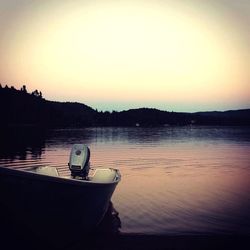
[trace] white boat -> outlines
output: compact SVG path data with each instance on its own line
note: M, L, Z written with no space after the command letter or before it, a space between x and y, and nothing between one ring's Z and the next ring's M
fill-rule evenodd
M72 175L67 177L60 176L55 167L41 167L30 169L30 171L17 170L3 167L0 167L0 206L5 208L11 216L13 216L22 224L44 240L50 242L56 237L60 238L59 242L63 243L73 241L94 229L100 223L108 208L111 197L121 177L120 173L117 169L107 168L89 168L89 159L90 153L86 145L77 144L73 146L70 156L69 168L71 171Z

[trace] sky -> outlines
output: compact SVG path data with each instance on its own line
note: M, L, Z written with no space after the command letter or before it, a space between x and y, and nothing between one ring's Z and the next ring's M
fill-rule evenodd
M250 108L250 0L156 0L152 1L146 0L120 1L106 0L0 0L0 83L20 89L22 85L26 85L29 92L37 89L42 91L44 97L49 100L80 102L99 110L123 110L144 107L157 108L162 110L194 112L199 111Z

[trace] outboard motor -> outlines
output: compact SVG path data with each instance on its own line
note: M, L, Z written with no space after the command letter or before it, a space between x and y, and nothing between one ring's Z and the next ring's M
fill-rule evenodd
M82 144L74 144L71 150L70 157L68 165L71 172L71 175L74 177L78 176L79 177L83 177L81 178L86 179L88 175L89 169L90 150L89 149L86 145Z

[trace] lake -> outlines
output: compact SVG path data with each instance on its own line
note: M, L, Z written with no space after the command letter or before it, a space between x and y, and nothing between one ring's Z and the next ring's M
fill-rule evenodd
M2 132L1 138L0 165L12 168L23 169L33 166L53 166L58 168L60 176L69 174L67 165L72 144L77 143L83 143L89 145L91 152L91 166L96 167L111 167L120 169L122 178L113 195L112 202L115 209L119 214L121 225L119 229L121 233L130 233L166 235L235 234L250 234L250 128L244 127L174 127L146 128L137 127L133 128L102 128L62 129L45 131L26 129L20 131Z

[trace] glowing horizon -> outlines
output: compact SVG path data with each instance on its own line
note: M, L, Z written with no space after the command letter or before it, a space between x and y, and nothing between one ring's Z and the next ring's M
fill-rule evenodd
M233 2L213 1L209 3L192 0L184 2L179 1L94 1L35 1L21 0L17 2L13 0L0 2L1 20L4 25L0 28L2 36L0 43L0 82L20 88L24 83L29 90L40 89L46 99L60 101L79 101L99 110L119 110L138 107L150 107L179 111L187 111L235 109L250 107L249 41L247 8L250 8L246 1L240 1L242 5Z

